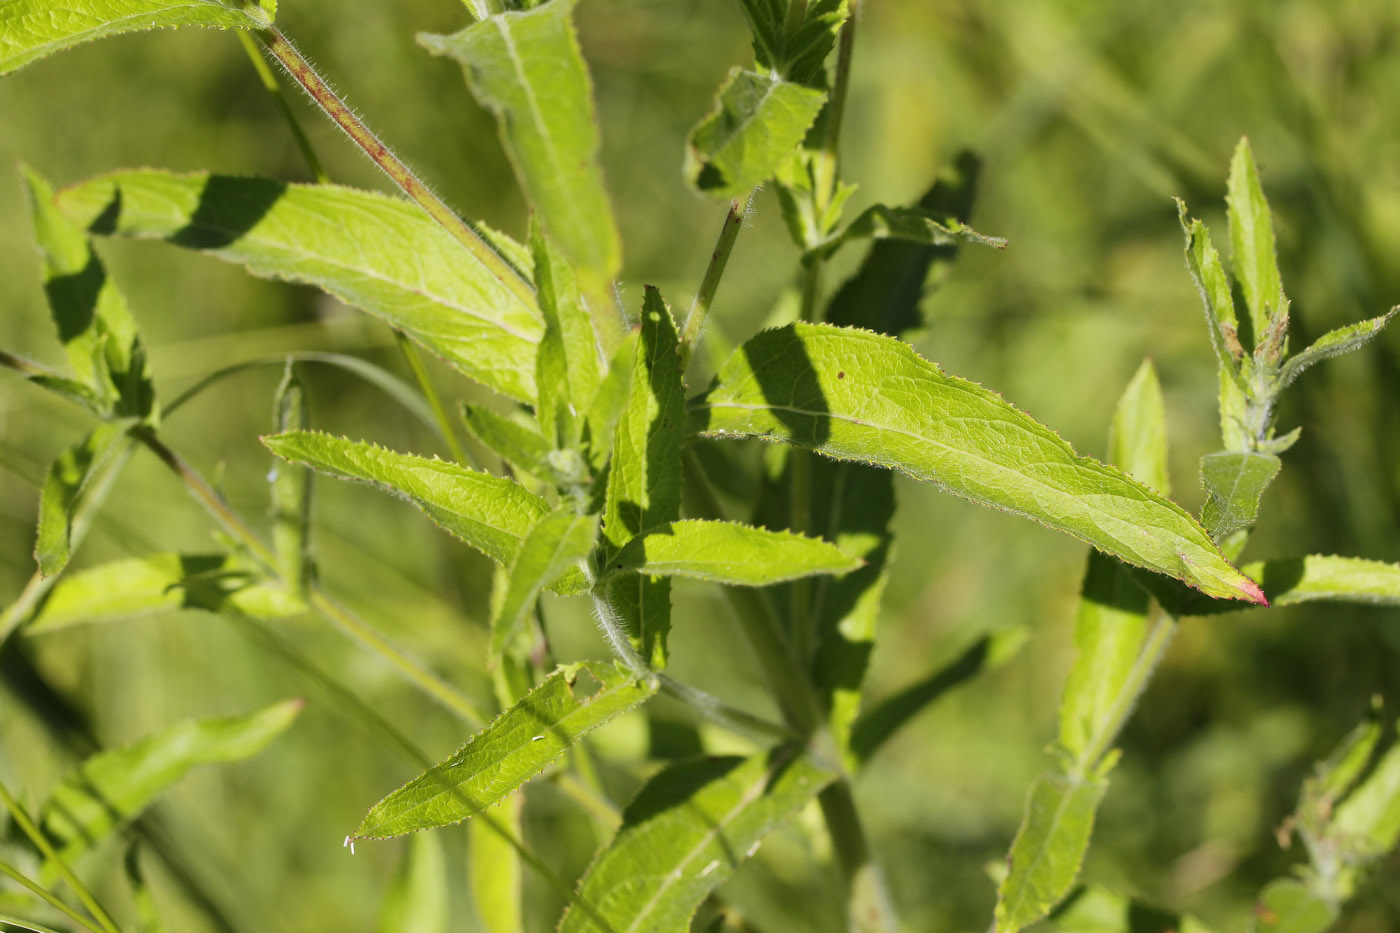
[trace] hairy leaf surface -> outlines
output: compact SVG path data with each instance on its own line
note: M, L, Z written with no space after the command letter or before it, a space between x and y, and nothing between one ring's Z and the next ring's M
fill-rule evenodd
M776 174L798 147L824 104L825 92L780 79L776 74L762 74L735 68L720 89L715 109L691 131L686 160L686 176L699 191L721 198L737 198Z
M1263 192L1254 158L1247 137L1242 137L1233 155L1227 186L1227 201L1234 270L1249 309L1254 341L1261 342L1273 318L1283 310L1284 299L1277 259L1271 213Z
M154 421L158 413L145 350L123 294L109 277L86 234L54 206L52 187L40 176L29 168L21 168L30 198L37 242L44 261L45 292L59 337L77 381L92 391L99 413Z
M1281 469L1281 460L1274 454L1256 451L1244 452L1221 451L1203 456L1200 469L1202 485L1208 495L1202 509L1202 522L1215 539L1219 540L1255 522L1262 494Z
M396 327L461 371L500 393L528 403L535 399L535 350L544 328L540 316L416 205L381 194L328 185L291 185L268 179L139 170L98 177L59 191L56 203L72 220L94 233L160 239L242 264L257 276L310 283Z
M773 531L725 521L682 520L655 527L633 539L616 554L607 568L609 573L636 571L643 574L686 577L724 584L762 586L812 575L846 573L861 567L861 561L826 541L785 531Z
M99 753L87 759L55 788L41 814L43 828L61 847L61 854L66 858L83 851L142 810L162 792L197 766L241 760L255 755L292 724L304 704L299 700L288 700L247 715L185 721L123 748Z
M138 558L122 559L66 575L57 583L26 632L38 634L78 625L112 622L186 609L226 612L268 619L292 616L305 611L305 605L280 584L266 580L262 574L232 555L161 553Z
M558 670L446 760L383 799L372 808L354 835L358 838L385 838L461 822L497 802L525 783L590 731L650 698L659 689L655 682L637 682L632 673L621 665L594 664L586 668L601 685L597 693L580 701L572 688L581 666Z
M1261 601L1257 586L1228 563L1203 528L1179 506L1101 462L1079 456L1054 432L976 384L947 375L899 340L856 330L801 323L757 334L727 361L708 392L692 404L701 431L710 436L757 436L814 449L832 458L858 460L900 470L971 500L1024 516L1068 533L1130 563L1173 576L1214 596Z
M614 564L613 555L635 536L679 519L682 478L682 447L689 432L677 336L669 310L656 288L647 288L640 337L635 348L630 389L625 408L617 424L604 512L602 561L606 565ZM649 663L660 668L666 662L666 638L670 622L670 580L639 574L615 578L608 586L608 594L628 628L636 650Z
M1090 778L1079 780L1054 774L1040 776L1032 787L1027 803L1025 818L1011 849L1009 873L999 888L994 927L995 933L1013 933L1044 917L1068 892L1079 872L1089 841L1097 808L1107 787L1106 782Z
M783 748L774 752L749 758L710 758L673 765L651 779L623 814L623 823L615 838L600 852L580 884L579 893L620 933L672 933L687 930L694 912L710 891L731 875L740 862L755 851L762 838L812 800L836 775ZM560 922L559 933L592 933L596 928L582 912L571 907Z
M82 43L125 33L159 28L198 26L222 28L259 29L270 25L277 9L275 0L91 0L8 0L0 5L0 75L6 74L39 59Z
M1364 346L1377 336L1400 310L1398 305L1384 315L1333 330L1324 335L1307 348L1290 358L1283 366L1277 380L1279 389L1287 387L1304 371L1322 360L1342 355Z
M530 203L539 212L544 228L593 291L605 288L621 268L620 243L598 159L599 140L590 81L571 19L576 0L553 0L529 10L496 14L450 36L419 34L419 40L431 53L450 56L460 62L479 101L497 114L504 142Z
M130 425L126 423L112 422L98 426L83 439L60 454L49 467L41 487L38 524L34 554L40 573L47 577L60 573L68 564L73 516L80 496L90 481L113 455Z
M514 561L525 535L550 508L545 502L512 480L473 470L449 462L396 452L365 442L358 442L322 433L299 431L264 437L262 442L279 457L340 478L365 482L410 501L445 530L507 567ZM581 574L571 574L557 584L559 592L577 592L587 588Z

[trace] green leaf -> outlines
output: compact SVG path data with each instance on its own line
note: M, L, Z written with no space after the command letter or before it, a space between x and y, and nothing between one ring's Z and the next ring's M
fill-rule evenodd
M107 623L186 609L199 609L215 613L228 612L266 619L290 617L305 611L305 605L281 585L266 579L260 572L235 557L224 554L190 554L162 553L139 558L122 559L66 575L58 582L25 632L34 635L78 625Z
M124 822L136 816L161 793L197 766L243 760L256 754L290 726L304 705L301 700L288 700L245 715L185 721L151 735L127 747L98 753L87 759L57 785L41 813L42 828L61 846L61 854L66 860L90 847Z
M959 242L934 246L908 240L875 240L857 272L839 288L828 305L826 319L831 324L863 327L892 336L902 337L923 325L919 307L926 288L937 287L950 272L958 252ZM974 153L964 150L943 170L935 183L918 202L917 207L939 216L954 218L964 224L970 219L982 162Z
M933 246L951 246L964 242L971 242L1002 249L1008 244L1003 238L984 236L953 217L940 216L921 208L890 207L880 204L866 209L837 236L821 246L815 253L821 257L828 257L846 243L862 239L896 239Z
M1209 231L1202 222L1188 217L1186 203L1176 198L1179 220L1186 237L1185 251L1188 269L1200 295L1212 346L1215 350L1222 374L1242 387L1241 366L1248 367L1249 361L1240 342L1238 331L1239 325L1232 297L1230 281L1225 272L1218 253L1211 240Z
M1350 352L1363 346L1377 336L1400 310L1398 305L1384 315L1333 330L1324 335L1307 348L1290 358L1283 366L1276 383L1278 391L1287 387L1303 372L1318 362Z
M835 459L859 460L899 470L971 500L1027 517L1077 537L1127 562L1181 579L1211 595L1262 601L1262 592L1224 559L1204 529L1180 507L1106 465L1079 455L1053 432L979 385L947 375L896 339L856 330L801 323L757 334L726 362L707 394L691 403L701 431L710 437L757 436L816 450Z
M93 233L160 239L245 265L253 275L312 284L396 327L462 372L514 400L534 401L535 354L544 327L537 311L523 302L447 232L412 203L381 194L327 185L290 185L268 179L139 170L103 176L59 191L58 208Z
M1392 745L1361 784L1337 807L1332 825L1335 832L1357 859L1375 859L1389 852L1400 838L1400 745Z
M0 5L0 75L9 73L39 59L82 43L124 33L159 28L198 26L255 30L270 26L276 10L275 0L251 1L221 0L8 0Z
M379 912L378 929L383 933L447 933L450 928L449 901L450 897L446 861L439 835L429 833L416 833L409 836L400 866L386 892Z
M1243 570L1259 580L1273 605L1284 605L1321 600L1379 605L1400 605L1400 565L1358 558L1317 555L1302 558L1274 560L1247 565Z
M1326 933L1340 917L1340 911L1297 880L1279 879L1265 887L1254 909L1256 921L1253 930L1257 933Z
M825 102L825 92L786 81L773 74L766 75L735 68L719 91L715 109L692 130L687 150L685 172L687 179L701 192L723 199L738 198L776 174L800 145Z
M632 379L625 410L617 423L604 512L602 565L611 566L618 551L636 536L678 520L681 504L682 448L689 433L677 336L670 312L657 289L648 286L642 314L641 332L632 363ZM606 590L642 658L659 669L666 662L666 638L670 621L670 581L641 574L613 578Z
M30 168L20 168L28 190L36 237L44 263L45 291L51 313L77 381L91 390L98 414L137 418L153 422L159 417L143 344L122 292L108 276L87 235L56 209L50 184Z
M583 667L602 685L594 695L581 701L574 697L573 684L581 666L557 670L513 708L504 712L452 756L381 800L372 808L354 834L355 838L383 838L458 823L493 805L524 784L593 729L649 699L659 689L655 680L640 682L621 664L593 664Z
M82 493L89 481L113 455L130 427L129 423L113 422L99 425L83 440L64 451L50 466L41 487L38 524L34 554L41 576L50 577L61 572L67 564L70 554L70 537L74 510Z
M592 322L584 305L572 269L555 253L550 242L536 224L532 223L531 244L534 251L535 284L546 327L539 351L536 380L539 390L537 420L543 433L552 439L555 447L565 449L577 447L580 440L584 406L594 398L603 377L599 343Z
M1106 782L1091 778L1078 780L1056 774L1044 774L1033 784L1027 803L1024 819L1011 849L1009 871L999 888L994 927L995 933L1013 933L1043 917L1067 894L1079 872L1089 841L1097 808L1107 787Z
M824 62L834 46L841 27L849 14L849 0L807 0L804 18L795 30L788 31L789 0L739 0L741 8L750 25L756 60L761 68L779 73L795 82L818 87L825 87Z
M604 291L621 266L620 243L598 159L599 141L591 84L572 23L575 0L553 0L528 11L499 13L450 36L419 34L418 41L433 54L450 56L460 63L477 99L497 115L503 140L529 202L539 214L545 230L576 269L588 292Z
M836 775L785 748L750 758L710 758L674 764L652 778L624 812L622 826L613 840L598 854L580 884L579 895L619 932L688 930L693 913L707 895L734 872L739 862L753 853L766 835L809 803ZM596 929L583 913L571 907L560 922L559 933L592 933Z
M275 464L271 473L271 489L274 553L279 574L299 598L304 598L311 571L309 540L311 473L309 468ZM309 418L305 385L295 373L289 360L274 398L273 419L275 430L279 433L308 428Z
M1254 340L1261 346L1274 318L1283 312L1285 303L1277 261L1275 242L1270 210L1263 193L1253 155L1247 137L1242 137L1233 155L1227 187L1227 201L1234 270L1249 309Z
M1222 451L1204 456L1201 461L1201 482L1208 496L1202 508L1202 522L1217 541L1255 522L1262 494L1281 469L1281 460L1272 453Z
M524 933L521 860L519 854L495 827L483 820L473 820L467 825L470 844L468 871L473 900L485 933ZM524 793L522 789L508 795L494 812L497 819L519 838L522 834L522 820ZM433 834L419 833L413 837L432 837ZM399 931L412 928L400 927Z
M1374 701L1369 715L1346 736L1328 759L1317 764L1314 775L1305 783L1305 796L1321 803L1328 818L1334 810L1335 801L1341 799L1359 780L1379 743L1383 733L1378 696Z
M549 505L514 481L463 467L454 463L395 452L370 443L358 442L322 433L298 431L261 438L275 455L339 478L365 482L410 501L438 525L502 565L512 565L527 533L549 510ZM579 592L588 587L581 574L572 574L557 583L558 592Z
M580 563L586 561L594 546L599 520L598 515L578 515L568 506L561 506L541 518L527 533L512 564L504 597L494 614L490 649L493 657L498 657L506 645L523 624L526 616L543 589L567 571L578 573Z
M503 415L485 406L464 403L462 407L463 418L470 433L484 446L517 469L537 475L544 470L552 445L525 416Z
M617 427L627 406L630 397L636 347L640 335L638 331L629 331L618 346L592 400L588 405L585 418L589 462L596 475L602 473L611 455Z
M1171 487L1168 470L1166 417L1160 382L1150 358L1144 360L1126 388L1116 407L1109 433L1109 461L1139 482L1164 495L1170 495Z
M1124 695L1132 671L1138 659L1147 631L1148 595L1119 563L1095 551L1089 557L1076 617L1074 638L1076 658L1068 676L1060 712L1059 742L1083 771L1091 771L1098 762L1082 757L1092 749L1102 755L1106 730L1118 722L1122 712L1120 705L1135 699Z
M825 541L786 531L774 531L726 521L682 520L658 526L632 539L613 557L608 567L609 575L634 572L660 576L679 576L730 585L763 586L813 575L846 573L861 567L863 562Z

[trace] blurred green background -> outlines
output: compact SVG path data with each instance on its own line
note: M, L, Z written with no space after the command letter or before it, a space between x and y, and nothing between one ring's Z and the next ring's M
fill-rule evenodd
M1221 233L1227 157L1241 134L1250 135L1276 219L1285 287L1293 300L1294 346L1400 302L1400 6L1381 0L1251 0L1163 3L1098 0L867 0L858 38L843 154L859 207L913 201L962 148L984 159L974 226L1011 241L1006 251L968 250L928 301L919 350L950 371L993 387L1088 453L1102 456L1108 413L1143 356L1154 358L1167 393L1176 499L1199 508L1196 460L1217 446L1214 363L1184 263L1173 194ZM372 802L417 772L342 715L334 701L226 619L194 613L11 641L0 664L0 774L34 806L84 749L74 724L113 747L184 716L240 712L288 695L309 699L299 724L256 759L187 778L143 821L169 859L147 859L171 930L212 930L210 904L237 930L370 930L403 842L364 844L353 858L339 844ZM1047 764L1085 549L1068 537L902 482L898 552L868 694L883 697L948 663L979 635L1027 626L1030 642L1010 663L945 696L880 752L856 788L903 920L912 931L985 930L996 895L985 865L1006 855L1030 780ZM1400 712L1400 610L1299 607L1187 622L1128 730L1085 877L1200 916L1218 930L1244 930L1257 889L1300 857L1273 839L1309 767L1359 719L1376 692ZM89 44L0 81L0 163L30 162L58 184L133 165L307 178L290 136L233 35L190 29ZM686 189L680 169L686 131L706 112L728 68L752 60L738 4L709 0L589 0L578 9L583 48L594 72L608 176L626 248L625 297L638 305L644 281L688 305L724 212ZM456 65L420 51L414 32L456 30L467 18L451 0L360 4L283 0L279 23L380 133L461 212L522 236L526 212L489 118L472 101ZM1265 504L1248 559L1324 552L1400 561L1400 334L1394 328L1369 349L1314 369L1288 393L1278 425L1304 428ZM259 281L215 260L149 243L102 242L99 247L143 328L166 400L215 367L295 348L358 354L408 376L387 328L309 289ZM366 489L322 480L315 496L315 545L325 586L442 675L490 703L481 661L491 568L407 507ZM266 515L270 401L278 373L270 368L225 382L168 420L165 435L249 517ZM86 416L9 377L0 385L0 600L9 601L30 576L38 481L49 460L88 429ZM212 548L211 523L151 456L137 454L77 559L80 567L125 555ZM286 636L437 756L464 741L464 727L315 618L285 623ZM722 602L703 588L679 587L673 648L678 676L762 710L757 667ZM715 342L742 340L768 316L796 269L773 196L766 194L741 238L713 316ZM18 177L0 183L0 348L58 364ZM727 891L768 930L827 930L837 915L809 886L823 883L798 829L772 840ZM373 390L333 369L306 367L316 427L444 456L434 437ZM551 785L530 790L528 840L567 876L583 870L593 831ZM647 718L636 714L594 742L615 798L624 802L643 776ZM1391 857L1342 922L1346 931L1400 930L1400 859ZM327 122L293 101L335 181L385 190L387 183ZM561 656L599 656L604 649L579 606L555 601L545 605ZM80 866L121 910L120 846L107 843ZM461 831L448 830L456 929L471 929ZM552 929L559 902L532 881L528 914L536 929ZM452 400L480 392L440 366L433 374ZM653 736L679 710L655 704ZM834 285L859 257L852 253L827 276Z

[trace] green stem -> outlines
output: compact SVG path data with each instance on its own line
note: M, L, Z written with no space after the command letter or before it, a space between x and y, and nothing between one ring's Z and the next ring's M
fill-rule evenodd
M536 298L532 287L466 222L453 211L416 176L410 168L361 121L283 34L273 26L258 31L257 35L269 52L333 122L337 124L408 197L417 203L511 291L531 308L535 306Z
M272 97L289 128L300 151L315 181L320 184L327 184L330 180L280 86L266 61L259 52L255 42L244 29L234 31L254 67L262 84Z
M118 927L96 899L71 870L52 845L10 793L4 784L0 781L0 800L9 811L14 821L44 857L68 883L78 898L107 933L118 933Z
M724 221L703 280L685 320L680 338L683 369L688 362L698 341L743 223L751 208L756 191L751 191L744 197L733 200Z
M487 720L475 705L464 695L427 670L391 643L370 626L313 584L308 593L310 605L325 619L397 668L407 680L475 727L483 725ZM135 430L134 435L179 477L189 491L211 515L259 561L270 575L278 577L276 560L271 551L208 483L148 428Z
M826 122L822 149L816 163L814 175L818 212L823 215L834 194L838 175L839 153L839 142L849 84L857 16L860 11L860 0L849 0L847 18L840 35L833 86L828 98Z
M1095 769L1123 729L1176 631L1176 619L1155 606L1156 619L1144 642L1136 660L1114 702L1107 720L1089 739L1073 766L1071 777L1083 778Z
M0 861L0 873L13 879L31 892L87 930L97 933L104 933L101 929L95 926L86 918L52 894L28 878L4 861Z
M416 346L412 342L401 330L394 329L393 333L400 349L415 377L432 411L440 432L454 459L463 466L478 466L475 462L467 456L460 444L455 431Z
M8 914L0 913L0 924L6 924L17 928L23 930L31 931L31 933L59 933L51 928L37 923L33 921L23 920Z

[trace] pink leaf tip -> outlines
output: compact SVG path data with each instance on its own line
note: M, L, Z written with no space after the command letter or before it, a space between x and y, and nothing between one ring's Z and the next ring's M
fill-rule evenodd
M1239 586L1241 597L1265 608L1269 608L1270 604L1262 589L1254 582L1247 579Z

